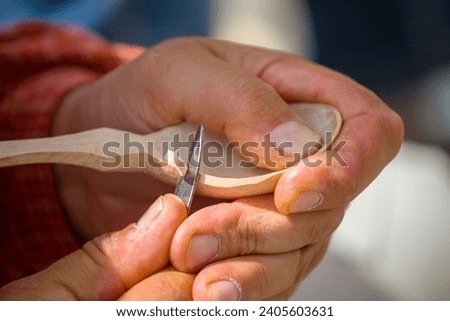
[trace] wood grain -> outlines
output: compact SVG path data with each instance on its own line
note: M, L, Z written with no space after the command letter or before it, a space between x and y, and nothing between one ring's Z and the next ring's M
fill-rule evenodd
M185 163L189 146L188 139L192 140L192 135L196 129L196 125L188 123L183 123L146 135L139 135L108 128L102 128L70 135L46 138L0 142L0 167L42 163L68 164L86 167L106 172L142 172L153 176L163 181L174 185L186 168ZM271 171L266 169L243 167L244 159L235 151L226 147L229 142L222 136L205 131L204 144L211 147L214 154L223 157L208 158L209 162L205 164L205 158L202 164L197 189L198 193L206 196L222 198L233 198L257 195L273 192L277 181L284 171ZM342 120L338 111L331 106L320 104L301 104L292 104L294 109L312 129L319 133L327 144L322 147L321 151L327 148L337 136L342 124ZM184 146L174 146L170 144L177 141L185 142ZM325 137L328 131L329 138Z

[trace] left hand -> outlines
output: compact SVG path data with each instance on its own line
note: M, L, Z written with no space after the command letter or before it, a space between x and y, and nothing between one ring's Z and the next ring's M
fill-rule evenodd
M400 118L370 91L343 75L290 54L204 38L180 38L164 42L150 49L137 58L120 66L91 84L82 85L76 88L65 97L54 118L53 134L60 135L104 126L145 133L184 121L204 124L207 129L226 136L229 140L241 142L258 141L269 132L279 140L294 142L297 147L303 142L314 142L315 137L284 101L322 102L337 107L343 117L343 126L337 140L348 142L339 152L348 165L321 166L313 168L300 164L281 177L275 192L275 203L280 212L297 212L311 207L327 209L345 206L372 181L397 152L403 137L403 126ZM110 174L77 167L57 166L56 171L61 198L72 221L87 239L121 227L136 219L158 195L174 191L172 187L145 175L120 173ZM196 203L202 207L219 201L197 197ZM329 151L308 157L323 160L334 152Z
M330 235L341 220L345 208L378 174L397 152L402 141L403 127L400 118L370 91L341 74L288 54L207 39L184 39L164 43L132 62L110 73L92 85L81 87L66 98L56 118L56 135L59 128L67 129L67 124L85 125L85 128L72 128L69 132L104 126L143 131L143 125L153 121L160 124L151 127L159 128L185 120L204 123L207 128L239 141L248 140L252 129L266 133L277 126L271 122L289 119L287 106L284 101L302 101L327 103L336 107L342 114L344 123L336 143L348 141L339 152L348 166L334 163L329 165L325 160L335 151L328 151L308 157L308 161L321 160L323 166L309 167L303 162L288 170L279 180L274 195L236 201L230 204L224 203L202 209L183 222L175 235L171 248L171 260L175 267L183 271L195 271L209 262L223 260L209 265L200 271L194 283L194 299L217 298L261 299L285 297L297 282L303 279L322 257ZM126 223L148 206L149 194L162 194L174 189L142 175L100 173L78 168L58 168L63 198L79 228L88 236L93 236ZM204 248L188 251L194 234L208 235L215 234L220 241L220 251L212 258L201 257L207 252ZM209 282L228 276L241 289L236 297L228 294L215 296L207 287ZM217 200L204 200L202 207ZM100 101L104 102L95 109L90 108ZM286 266L285 273L280 273L280 266ZM76 122L77 117L85 117L82 121ZM241 113L247 117L234 117Z
M81 85L69 92L63 100L54 117L53 134L60 135L103 127L110 127L144 134L186 121L203 124L209 130L225 136L231 141L244 142L262 142L266 133L271 132L278 142L292 141L298 152L302 152L304 144L318 142L321 136L311 130L274 89L271 79L262 79L262 73L281 57L294 58L288 54L204 38L178 38L163 42L144 52L138 57L121 65L92 83ZM71 220L81 234L88 239L109 231L117 229L134 220L161 194L172 192L174 188L147 175L123 173L103 173L84 168L56 165L60 196ZM196 204L201 207L220 201L197 197ZM311 63L296 57L299 66L294 67L300 71L308 69ZM261 155L261 163L265 155L263 151L256 149Z

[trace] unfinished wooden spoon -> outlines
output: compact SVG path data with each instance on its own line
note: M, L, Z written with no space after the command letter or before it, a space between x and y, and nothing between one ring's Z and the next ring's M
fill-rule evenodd
M106 172L144 172L173 185L186 168L184 164L196 124L183 123L146 135L139 135L108 128L101 128L65 136L0 142L0 167L41 163L54 163L78 165ZM277 181L285 170L275 172L261 168L249 167L239 154L232 149L225 137L205 131L204 142L204 152L209 153L207 158L203 157L197 191L201 195L220 198L234 198L264 194L273 192ZM339 112L329 105L297 103L291 106L311 128L321 135L324 142L321 151L329 147L341 128L342 120Z

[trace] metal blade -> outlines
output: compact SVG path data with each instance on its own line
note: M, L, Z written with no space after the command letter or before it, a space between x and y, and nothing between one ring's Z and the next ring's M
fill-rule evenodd
M177 183L175 194L183 201L186 206L188 213L194 196L198 177L199 170L201 162L202 149L203 145L203 137L204 129L202 124L200 124L195 134L194 139L190 148L189 153L187 168L187 170L184 176L181 176Z

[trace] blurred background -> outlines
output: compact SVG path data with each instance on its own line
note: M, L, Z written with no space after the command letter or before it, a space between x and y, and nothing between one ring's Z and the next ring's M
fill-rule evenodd
M344 73L373 90L403 117L406 128L406 139L398 156L351 205L343 222L335 234L325 259L293 296L292 300L450 300L450 0L386 0L368 1L348 0L344 1L326 0L237 0L217 1L195 0L188 1L174 0L1 0L0 5L0 23L5 24L24 19L41 19L81 24L114 41L150 46L160 41L174 36L203 35L288 51L312 60Z

